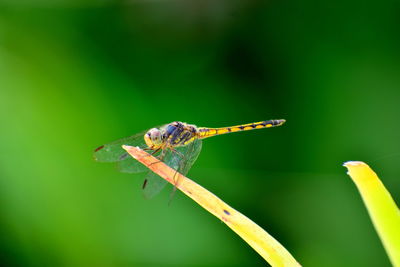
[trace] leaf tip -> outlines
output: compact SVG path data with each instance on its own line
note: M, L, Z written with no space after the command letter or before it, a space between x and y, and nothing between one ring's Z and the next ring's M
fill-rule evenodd
M363 163L365 162L359 161L346 161L348 162L344 162L342 166L349 168L350 167L364 166L368 164Z

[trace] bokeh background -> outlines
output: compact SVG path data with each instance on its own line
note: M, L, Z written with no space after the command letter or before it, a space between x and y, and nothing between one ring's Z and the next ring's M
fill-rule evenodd
M188 175L253 220L275 237L305 266L391 266L354 185L341 164L349 160L364 160L378 173L396 201L400 203L400 104L400 48L399 21L400 5L398 1L340 1L185 0L74 0L0 0L0 266L265 266L264 260L222 223L177 191L169 205L170 187L152 200L143 199L141 191L142 176L118 173L113 165L93 162L92 152L97 146L158 125L178 120L202 126L217 127L270 119L286 118L287 122L283 127L222 136L205 140L201 155Z

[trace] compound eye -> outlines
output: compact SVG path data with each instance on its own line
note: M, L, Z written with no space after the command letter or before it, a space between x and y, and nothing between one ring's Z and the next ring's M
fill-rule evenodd
M161 135L161 133L159 129L155 128L152 129L148 132L151 138L151 139L156 140L160 139Z
M155 145L154 139L154 135L155 131L153 131L158 129L152 128L154 129L150 129L144 136L144 140L146 144L149 148L153 148Z

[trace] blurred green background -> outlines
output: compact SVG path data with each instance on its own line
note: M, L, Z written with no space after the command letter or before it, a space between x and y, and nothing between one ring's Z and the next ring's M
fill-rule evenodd
M290 1L188 0L184 1L110 0L0 0L0 258L2 266L265 266L263 259L222 223L180 193L168 204L171 186L152 200L142 198L140 176L118 173L112 164L101 164L93 161L92 152L97 146L155 126L177 120L211 128L263 120L284 118L288 121L283 127L228 135L206 139L200 157L188 175L253 220L275 237L305 266L390 266L389 262L355 187L341 165L348 160L364 160L377 172L398 203L400 199L400 122L400 36L398 31L400 6L399 1Z

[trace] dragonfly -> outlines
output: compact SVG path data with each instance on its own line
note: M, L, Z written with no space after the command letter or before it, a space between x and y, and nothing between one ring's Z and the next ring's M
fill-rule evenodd
M285 119L279 119L275 120L269 120L227 127L218 128L198 127L195 125L177 121L136 134L101 146L94 150L94 160L101 162L116 162L119 171L127 173L139 173L148 171L143 184L143 193L146 198L151 198L164 188L167 182L138 161L132 158L122 147L122 145L136 146L157 156L157 158L181 174L186 175L198 157L202 147L202 139L224 134L242 131L275 127L280 126L285 123Z

